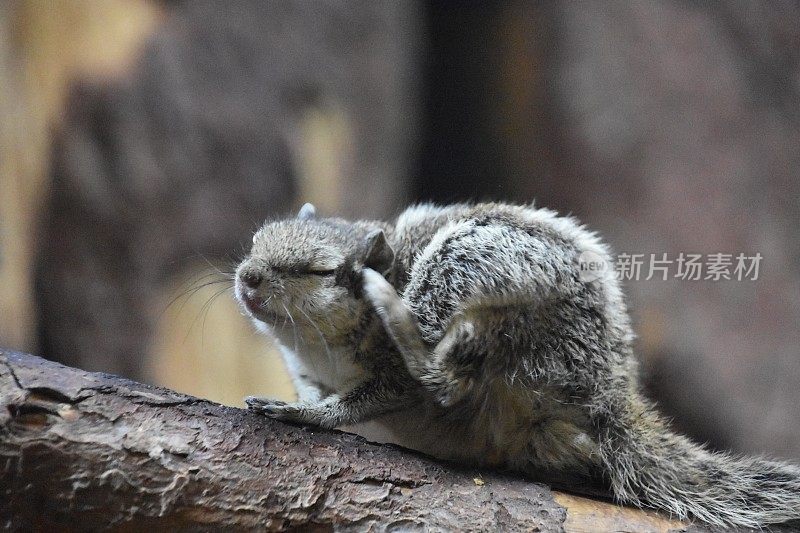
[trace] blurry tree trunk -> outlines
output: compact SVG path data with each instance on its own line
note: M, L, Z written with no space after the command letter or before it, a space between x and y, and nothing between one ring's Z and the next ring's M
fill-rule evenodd
M796 297L800 283L800 243L796 227L800 213L800 29L800 4L788 2L602 2L490 0L465 3L456 11L446 2L426 1L427 26L433 31L428 75L422 174L417 192L425 199L445 201L486 198L529 202L575 215L604 237L615 251L643 255L642 279L626 283L649 391L681 430L718 448L800 459L800 357L800 309ZM674 280L676 258L682 253L764 255L758 281ZM669 279L645 280L650 253L659 259L664 252L672 262Z
M287 425L247 412L105 374L93 374L24 354L0 351L0 517L11 530L163 529L374 530L566 531L571 532L633 531L644 532L686 531L687 525L646 512L556 492L543 485L518 478L439 463L400 448L370 444L355 435Z
M146 0L127 1L123 0L96 1L90 0L54 1L19 0L0 3L0 229L0 314L15 318L0 322L0 344L33 351L36 344L36 307L33 291L38 223L49 187L48 164L52 129L61 119L68 84L74 76L113 77L125 70L141 41L156 24L160 11L154 3Z
M179 2L166 6L164 23L156 30L125 79L112 82L83 80L73 86L64 124L56 138L51 171L53 186L38 251L36 280L40 325L41 354L80 367L169 382L170 376L146 376L144 356L163 341L152 338L165 302L164 294L206 260L229 272L250 244L251 234L264 219L290 213L306 200L317 201L323 214L368 217L395 211L407 199L409 147L414 126L414 79L418 25L415 2L319 2L304 0L277 2L247 0L235 3ZM217 356L231 360L239 356L234 347L228 347ZM160 352L161 361L173 354Z

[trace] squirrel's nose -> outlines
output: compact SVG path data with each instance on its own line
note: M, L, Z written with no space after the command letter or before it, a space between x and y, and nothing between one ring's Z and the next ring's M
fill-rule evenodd
M259 287L263 280L263 276L259 272L252 270L243 270L239 275L240 279L244 285L251 289L255 289Z

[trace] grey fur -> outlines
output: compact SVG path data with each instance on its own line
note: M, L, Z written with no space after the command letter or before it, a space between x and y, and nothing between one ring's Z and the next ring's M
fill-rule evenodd
M320 218L294 219L267 224L256 234L251 255L239 266L238 275L258 273L264 280L255 290L237 280L237 296L260 329L278 338L301 399L295 405L262 398L247 398L249 407L272 417L329 427L350 426L368 435L377 426L383 438L441 458L535 474L544 469L604 475L619 502L657 508L680 518L693 517L712 525L756 527L800 518L800 468L786 463L714 453L672 432L638 390L637 365L630 346L633 336L621 290L610 269L591 281L579 276L578 255L587 251L610 260L606 246L574 220L547 210L495 203L441 207L425 204L407 209L393 224Z

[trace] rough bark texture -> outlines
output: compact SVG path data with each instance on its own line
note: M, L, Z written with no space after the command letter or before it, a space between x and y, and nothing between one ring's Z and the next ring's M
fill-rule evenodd
M617 531L698 533L709 529L674 521L652 513L555 491L545 485L520 478L441 463L397 447L372 444L351 434L291 426L237 409L106 374L84 372L22 353L0 352L0 526L10 530L81 531L103 529L137 531L155 527L168 530L229 530L486 531L490 530L592 532ZM778 527L771 531L795 531Z
M105 374L88 373L28 355L0 351L0 524L13 530L91 530L103 528L134 530L156 527L172 530L235 529L369 530L646 531L686 530L687 526L650 513L551 491L547 486L518 478L443 464L395 447L375 445L349 434L290 426L236 409Z
M1 515L10 517L17 528L52 527L100 528L109 525L128 528L159 527L327 528L334 525L347 529L363 529L373 525L388 529L427 525L455 529L467 524L486 530L499 523L523 529L556 528L566 515L545 486L487 476L486 485L478 486L467 472L449 471L425 459L390 448L370 445L351 435L291 427L246 412L102 374L90 374L21 354L6 354L2 364L3 425L0 452L3 462Z

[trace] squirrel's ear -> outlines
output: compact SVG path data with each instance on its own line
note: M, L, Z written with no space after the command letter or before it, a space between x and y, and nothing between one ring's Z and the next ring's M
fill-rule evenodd
M394 261L394 252L387 241L383 230L377 229L368 234L365 241L365 247L366 253L363 265L383 274L390 270Z
M305 203L301 208L297 215L297 219L302 220L310 220L316 218L316 210L314 206L310 203Z

